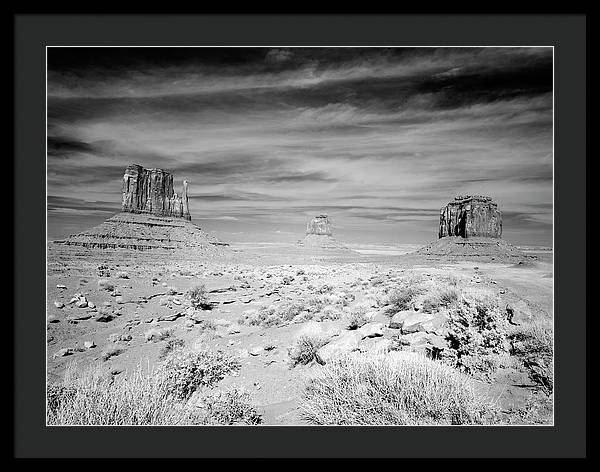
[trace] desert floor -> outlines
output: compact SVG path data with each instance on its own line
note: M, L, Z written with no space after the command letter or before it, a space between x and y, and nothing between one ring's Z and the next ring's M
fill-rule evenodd
M292 245L260 244L231 245L226 256L211 258L165 257L144 252L97 250L64 247L50 243L48 247L47 272L47 314L39 319L47 326L47 364L48 382L60 381L68 364L79 369L99 363L114 375L126 376L139 364L151 367L156 363L168 339L182 339L188 346L196 343L237 356L243 365L237 373L227 376L218 384L218 388L240 387L249 392L266 425L306 424L298 409L299 399L307 378L323 366L316 363L291 366L288 351L300 332L316 322L323 331L346 330L344 313L359 305L369 307L372 322L389 323L389 317L382 313L378 302L383 296L382 290L399 278L412 274L433 277L437 274L452 274L472 285L484 287L498 294L502 302L515 307L517 319L536 317L552 320L553 314L553 276L552 253L548 251L537 253L537 260L523 264L472 262L443 263L418 259L400 250L338 253L309 253ZM333 308L341 313L339 319L299 322L269 327L242 324L238 321L247 310L318 296L324 286L342 302ZM552 423L552 407L535 412L535 419L528 418L523 409L533 396L540 395L526 373L508 365L500 369L491 382L479 381L480 388L499 401L508 423ZM205 284L211 308L198 311L191 322L184 294L197 284ZM165 340L149 339L147 333L153 330L168 330ZM122 347L122 352L105 360L101 354L115 345ZM78 307L70 302L78 293L93 306ZM115 286L112 292L97 284L100 278ZM385 328L383 338L392 338L397 330ZM367 349L372 338L363 342Z

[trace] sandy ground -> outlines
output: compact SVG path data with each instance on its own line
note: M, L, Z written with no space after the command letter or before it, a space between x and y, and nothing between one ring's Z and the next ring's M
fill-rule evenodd
M248 391L267 425L304 424L297 407L304 382L320 365L290 367L288 350L304 323L269 328L242 325L237 322L245 310L310 297L324 284L332 285L337 292L351 293L353 298L346 310L357 304L373 303L378 290L371 282L377 277L397 277L412 272L425 274L450 273L476 278L477 283L499 294L503 301L519 307L521 316L552 318L553 294L552 252L539 253L537 261L525 264L464 262L448 264L434 264L416 260L397 248L388 251L371 247L361 251L309 253L290 245L243 245L231 247L227 259L211 260L163 257L145 252L93 251L81 248L70 248L49 244L47 290L47 364L49 381L60 380L68 364L74 364L78 370L93 364L101 364L119 375L127 375L139 364L151 367L156 362L166 341L148 342L144 335L150 329L172 328L171 339L183 339L189 346L199 342L211 349L219 349L239 357L243 366L235 376L229 376L219 383L219 388L240 387ZM531 395L533 385L526 375L514 369L506 369L499 372L494 382L480 386L499 401L505 411L522 406ZM171 316L184 311L184 292L200 283L205 284L214 309L201 311L199 317L217 323L216 331L202 331L201 324L190 327L185 324L185 317ZM122 347L124 352L104 362L101 357L102 350L115 345ZM80 308L68 303L78 293L96 306ZM99 279L108 279L121 295L115 296L98 286ZM322 321L324 326L344 329L344 320ZM102 322L96 319L101 310L114 315L113 320ZM65 347L74 350L70 356L55 356ZM127 339L116 343L109 339L112 335ZM91 341L96 345L86 349L84 343Z

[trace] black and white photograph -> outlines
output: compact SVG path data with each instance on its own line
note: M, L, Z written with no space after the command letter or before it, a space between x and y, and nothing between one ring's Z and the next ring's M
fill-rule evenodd
M46 426L554 426L554 197L554 46L462 46L448 46L46 46Z

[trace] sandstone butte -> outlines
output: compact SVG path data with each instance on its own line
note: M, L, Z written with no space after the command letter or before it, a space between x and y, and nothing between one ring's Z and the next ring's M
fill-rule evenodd
M220 249L215 246L227 246L192 223L188 200L188 182L183 180L183 191L181 196L174 192L173 175L169 172L162 169L146 169L139 165L128 165L124 173L122 185L122 211L95 227L54 243L69 246L77 246L93 249L123 249L144 250L155 249L173 251L190 251L194 253L216 254Z
M450 236L459 236L464 238L475 237L485 237L500 238L502 234L502 217L497 205L489 196L475 195L469 196L458 196L451 202L441 209L440 213L439 232L439 238Z
M440 210L438 240L419 249L414 254L431 259L465 260L472 259L485 261L508 262L518 262L535 257L524 254L521 250L502 239L502 215L497 205L490 196L476 195L467 195L456 197Z
M188 189L188 182L183 180L183 191L181 197L174 192L173 175L169 172L162 169L145 169L140 165L134 164L127 167L124 174L122 188L122 212L147 213L159 216L176 217L181 217L187 220L191 220L187 193Z
M331 222L326 214L322 214L315 217L308 222L304 239L297 242L298 246L310 249L325 249L329 251L334 250L353 253L349 248L336 240L333 236L333 231Z

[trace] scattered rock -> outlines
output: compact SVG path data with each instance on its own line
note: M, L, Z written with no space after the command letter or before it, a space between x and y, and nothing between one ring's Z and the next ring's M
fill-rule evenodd
M406 310L398 312L391 318L389 325L390 328L395 329L401 329L404 322L408 317L413 315L415 311L411 310Z
M249 351L246 349L240 349L238 352L238 357L242 358L244 359L249 357Z
M91 349L96 347L96 344L92 341L85 341L84 343L84 347L87 349Z
M361 337L361 339L375 337L379 337L383 336L383 333L385 326L383 323L367 323L357 330L357 332Z
M427 313L420 313L416 312L406 318L405 319L401 327L402 332L403 334L426 330L425 324L432 321L435 317L434 315Z
M346 331L338 337L319 349L317 353L319 363L327 363L334 357L348 353L358 349L361 339L361 335L356 331Z
M75 352L70 348L62 348L53 355L54 358L59 357L63 357L68 356L73 354Z
M248 352L253 356L259 356L263 351L263 347L259 346L253 348Z
M61 309L65 307L64 303L63 303L59 301L54 301L54 306L57 308Z
M232 324L228 326L226 330L227 334L233 335L234 334L239 334L241 331L240 326L236 324Z
M178 312L173 314L160 316L157 320L157 321L162 322L170 322L174 321L183 316L184 316L184 312Z
M109 322L116 318L116 317L114 314L110 313L100 313L95 319L95 321L100 322Z

